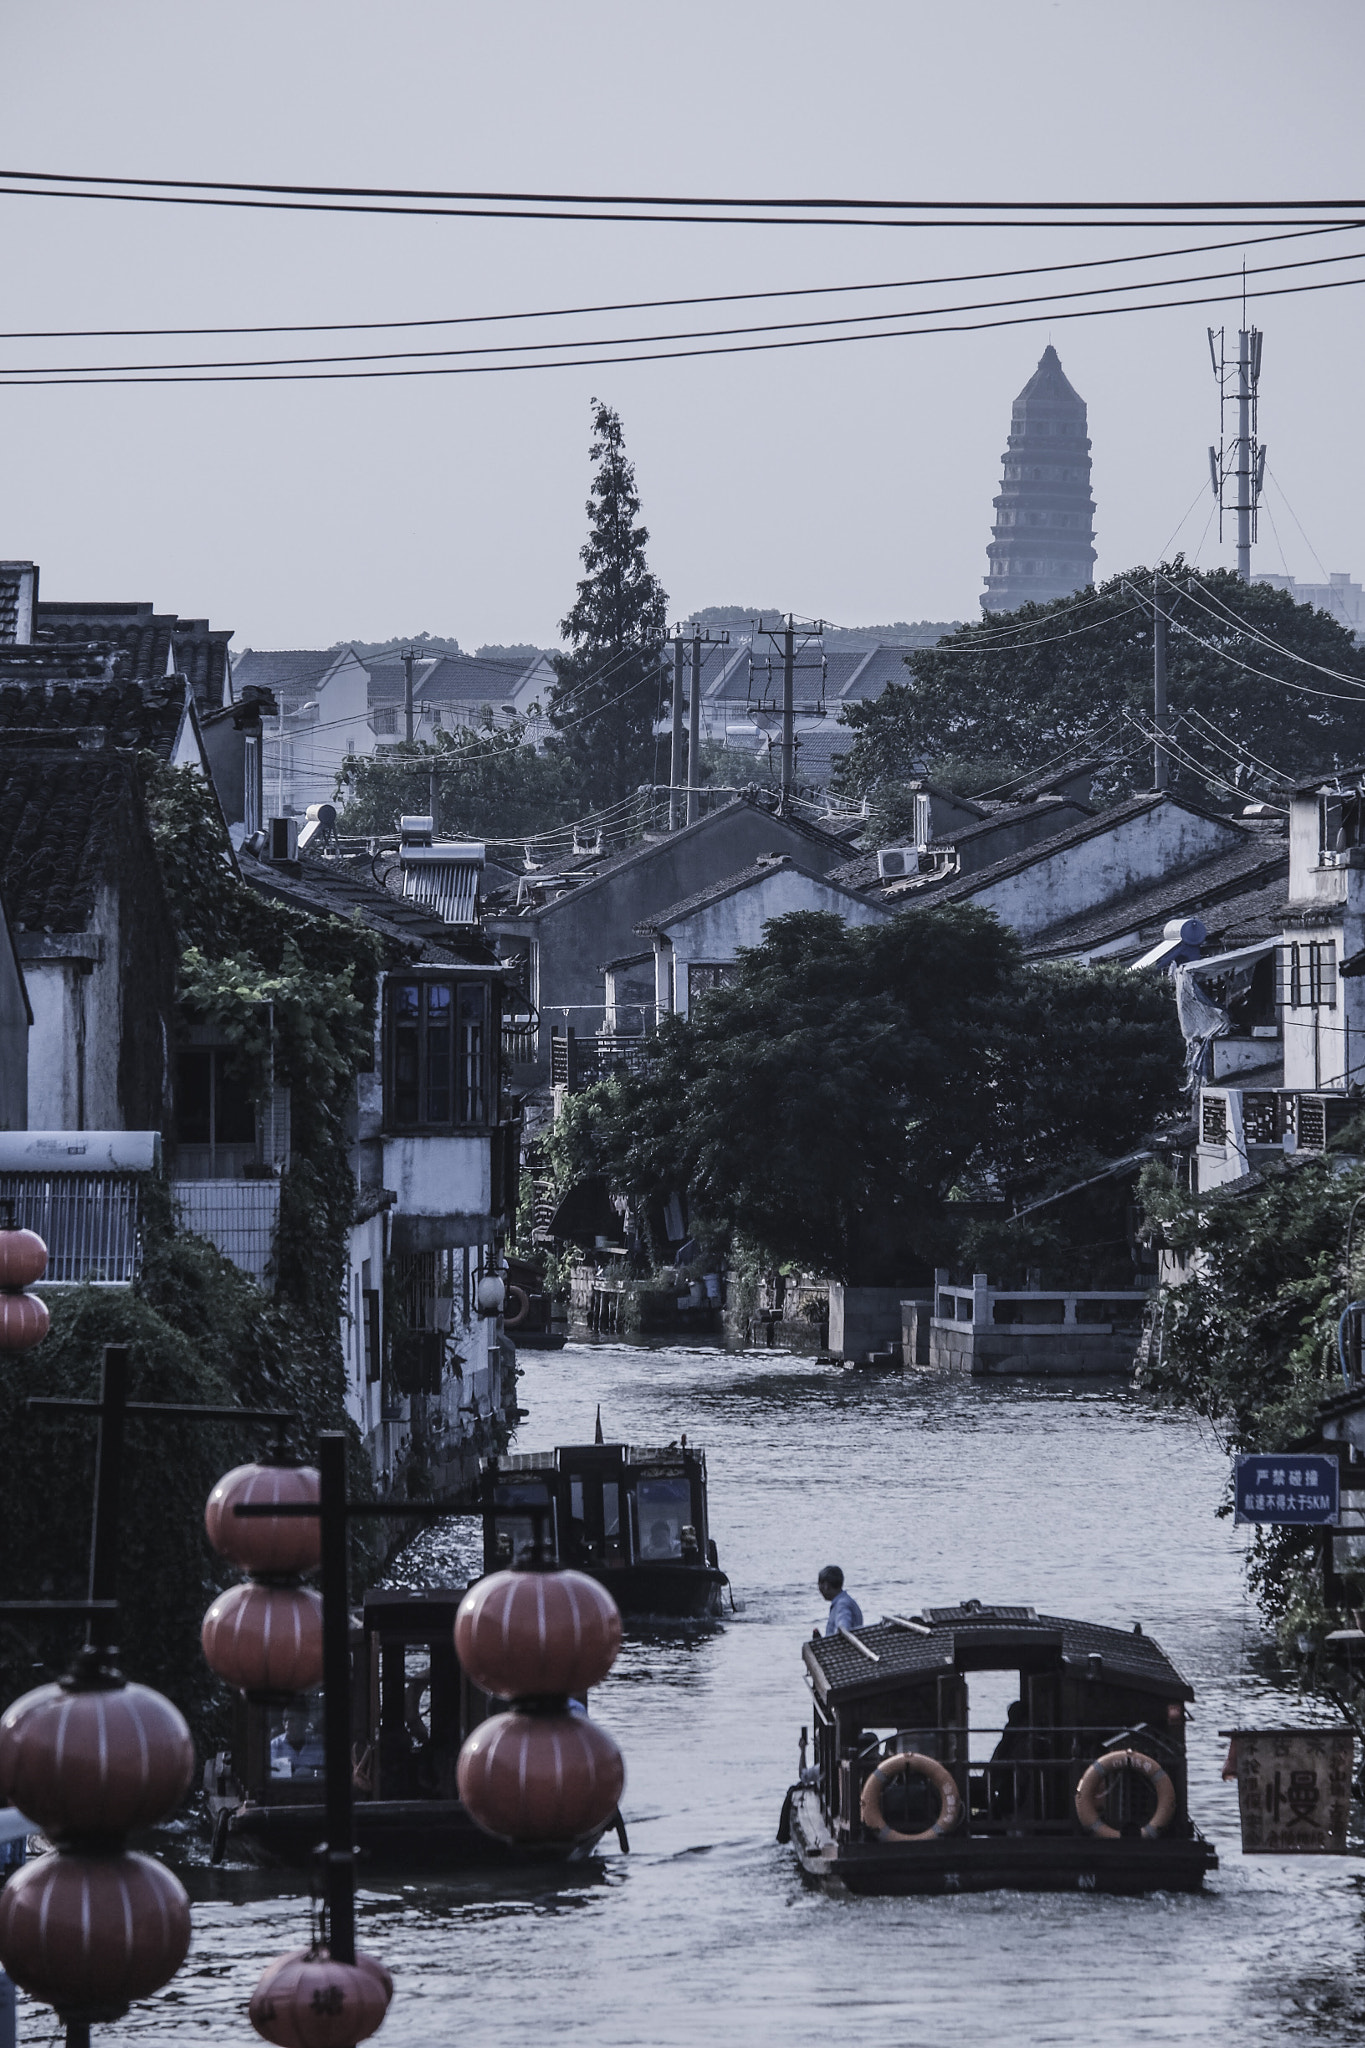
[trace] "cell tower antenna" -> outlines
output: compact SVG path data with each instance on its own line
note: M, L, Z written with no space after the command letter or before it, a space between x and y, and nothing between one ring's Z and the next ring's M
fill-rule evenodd
M1225 330L1207 330L1211 357L1220 392L1220 442L1209 450L1211 483L1219 507L1219 539L1223 538L1225 516L1236 515L1237 574L1245 582L1251 582L1250 550L1257 537L1259 504L1264 484L1266 450L1258 437L1258 391L1263 338L1260 330L1250 325L1247 317L1246 268L1244 261L1242 281L1242 314L1236 359L1229 359L1225 346ZM1236 433L1228 436L1228 408L1236 405Z

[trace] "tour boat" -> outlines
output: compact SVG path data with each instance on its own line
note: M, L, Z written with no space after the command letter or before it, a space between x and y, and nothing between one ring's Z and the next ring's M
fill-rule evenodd
M932 1893L997 1889L1091 1890L1124 1894L1197 1890L1218 1859L1188 1813L1185 1735L1190 1686L1139 1623L1130 1631L1037 1613L1027 1606L987 1606L970 1601L813 1638L802 1649L813 1700L813 1755L801 1729L799 1778L785 1797L777 1840L791 1843L806 1876L860 1893ZM1014 1673L1018 1691L1003 1727L984 1730L969 1714L971 1677L984 1672Z
M624 1618L676 1619L718 1616L728 1583L709 1532L705 1456L682 1439L661 1449L600 1442L539 1453L501 1454L480 1462L485 1570L500 1570L531 1550L539 1526L554 1560L592 1575L611 1592Z
M457 1660L452 1631L464 1587L428 1591L382 1590L365 1594L361 1625L351 1629L354 1824L357 1849L378 1863L452 1871L480 1865L580 1860L594 1848L518 1850L479 1829L457 1796L456 1765L461 1745L475 1726L506 1707L473 1685ZM214 1863L229 1857L267 1864L308 1865L326 1832L321 1695L311 1695L306 1717L297 1701L296 1744L290 1742L281 1705L239 1700L233 1749L214 1758L205 1769L204 1788ZM628 1847L619 1811L602 1832L615 1831L623 1851Z

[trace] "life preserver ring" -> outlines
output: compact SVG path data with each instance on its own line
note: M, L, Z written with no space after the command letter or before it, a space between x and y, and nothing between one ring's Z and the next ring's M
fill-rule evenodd
M526 1320L530 1307L530 1300L526 1290L514 1283L507 1287L503 1320L505 1329L514 1329Z
M1171 1777L1155 1759L1137 1750L1127 1749L1104 1754L1088 1767L1078 1783L1075 1796L1075 1808L1078 1820L1086 1833L1099 1838L1117 1839L1121 1831L1100 1819L1098 1804L1107 1789L1110 1778L1122 1769L1132 1770L1147 1778L1156 1795L1156 1811L1140 1832L1144 1839L1156 1839L1170 1823L1176 1809L1176 1793Z
M922 1753L900 1753L883 1761L865 1780L860 1801L860 1816L863 1823L880 1841L897 1842L927 1841L945 1835L957 1825L961 1811L961 1801L956 1781L942 1763ZM940 1809L938 1818L929 1828L912 1834L896 1831L885 1822L882 1810L882 1793L891 1779L906 1772L914 1772L927 1778L939 1793Z

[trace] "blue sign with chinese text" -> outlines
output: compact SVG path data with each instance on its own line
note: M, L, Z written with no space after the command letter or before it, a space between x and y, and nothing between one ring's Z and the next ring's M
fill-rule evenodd
M1266 1455L1238 1455L1235 1459L1235 1522L1240 1523L1308 1525L1337 1525L1339 1518L1339 1462L1336 1454L1298 1453L1277 1453Z

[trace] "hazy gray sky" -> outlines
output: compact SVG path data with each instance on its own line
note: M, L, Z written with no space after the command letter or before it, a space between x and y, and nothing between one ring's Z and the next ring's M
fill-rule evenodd
M199 0L9 0L0 104L7 167L315 183L559 190L1017 198L1348 198L1365 192L1361 118L1365 13L1358 0L1151 0L1123 7L1100 0L843 0L698 0L467 5L464 0ZM975 615L1010 404L1049 336L1037 327L746 357L483 377L294 386L0 391L0 556L37 558L47 597L141 598L236 629L238 645L305 646L426 628L479 642L554 639L579 569L591 395L620 409L670 607L763 602L846 623ZM417 317L973 271L1093 253L1098 235L317 218L0 197L5 330ZM1200 488L1218 415L1203 329L1237 313L1228 306L1055 325L1051 337L1090 410L1100 574L1155 558ZM1361 474L1363 289L1265 302L1261 425L1275 473L1326 566L1365 575ZM1292 573L1317 578L1309 547L1272 490L1271 505ZM0 361L62 361L92 344L9 342ZM1104 253L1219 238L1136 232ZM1205 495L1180 537L1192 551L1208 515ZM1282 567L1268 521L1257 562ZM1229 560L1212 530L1200 560Z

